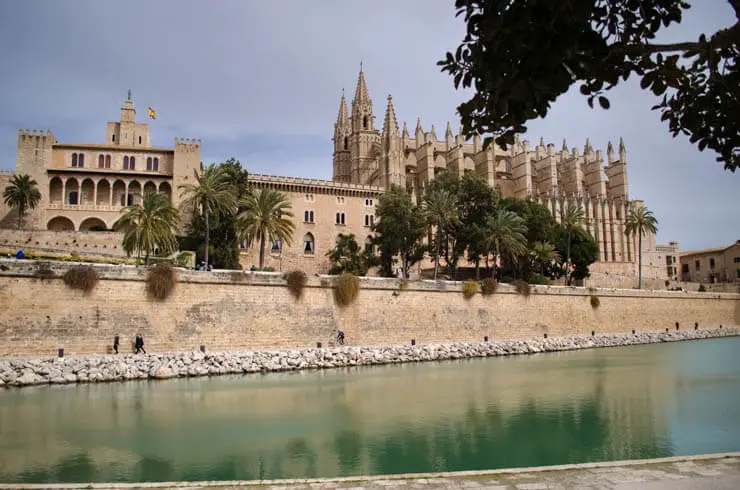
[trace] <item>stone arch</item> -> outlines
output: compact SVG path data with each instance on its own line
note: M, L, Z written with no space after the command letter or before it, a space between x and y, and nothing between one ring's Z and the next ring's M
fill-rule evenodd
M65 185L65 204L74 205L78 205L80 201L80 193L79 184L76 178L67 178Z
M52 231L74 231L75 229L74 222L73 224L72 220L64 216L57 216L48 221L47 226L47 230Z
M91 231L92 228L100 228L107 229L107 225L102 219L95 217L90 217L85 219L81 222L79 227L79 231ZM103 231L101 230L94 230L97 231Z
M167 196L170 201L172 200L172 189L169 183L167 182L161 182L159 186L159 193L163 193Z
M138 181L134 180L129 183L128 188L128 199L127 206L135 205L136 204L140 204L141 200L142 192L142 186Z
M114 206L125 206L125 202L126 186L125 182L121 180L116 180L112 187L112 200Z
M60 177L53 177L49 183L49 199L51 204L62 204L64 200L64 185Z
M97 184L97 199L95 204L99 206L109 206L111 201L111 185L107 179L101 179Z
M313 234L309 232L304 235L303 240L303 253L306 255L315 255L315 240Z
M143 190L143 194L145 195L151 193L157 193L157 187L155 183L151 181L147 181L144 185Z
M87 178L82 181L80 192L80 204L85 205L94 204L95 194L95 184L91 178Z

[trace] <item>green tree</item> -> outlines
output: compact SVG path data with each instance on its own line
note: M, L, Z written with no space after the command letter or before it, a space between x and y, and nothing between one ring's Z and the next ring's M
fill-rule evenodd
M184 205L193 209L196 214L202 215L204 220L205 242L204 258L206 265L210 264L209 260L210 240L210 223L209 219L212 214L220 212L235 212L237 204L235 191L228 172L223 167L212 164L201 172L194 171L195 183L182 185L180 187L184 201Z
M642 271L642 237L648 233L653 234L657 233L658 226L658 222L651 211L644 205L630 208L627 219L625 223L625 235L638 235L638 289L641 289Z
M738 55L740 51L740 1L728 0L735 14L732 26L709 35L702 34L694 41L660 44L653 42L655 36L674 23L680 23L689 3L681 0L578 0L545 2L540 0L499 1L495 0L456 0L457 15L463 15L468 31L455 53L448 52L438 65L452 77L456 88L475 88L475 95L458 107L465 136L491 134L500 145L512 144L516 133L526 133L525 121L545 116L556 99L576 83L592 108L595 99L604 110L611 105L605 93L634 74L641 78L640 86L662 99L652 109L660 110L673 136L683 133L702 151L707 147L715 151L725 168L734 172L740 162L740 82Z
M527 256L512 257L515 261L511 264L513 275L518 278L526 278L535 271L534 265L531 260L523 260L532 258L529 252L539 243L545 242L554 243L557 237L558 224L548 208L530 199L520 199L511 197L503 199L499 203L499 208L512 211L524 219L527 229L525 235L527 239Z
M422 205L428 225L434 227L435 239L435 260L434 279L436 282L439 266L439 261L447 230L457 225L459 221L456 198L448 191L442 188L433 188L424 197Z
M18 229L21 229L23 225L23 218L27 210L36 208L41 198L41 195L38 188L38 183L26 174L20 175L15 173L3 193L4 203L11 208L16 209L18 214Z
M566 255L566 277L570 280L571 266L571 245L572 235L579 230L581 230L581 224L585 217L584 211L582 207L569 202L562 216L562 224L566 231L568 237Z
M369 268L372 262L369 256L372 251L362 250L357 242L354 234L339 234L336 239L335 246L326 255L332 263L329 273L335 275L346 273L362 276L366 275Z
M293 216L291 203L283 193L270 189L263 189L249 194L241 205L242 210L237 217L237 226L240 238L246 240L250 247L255 241L259 243L259 269L263 268L265 243L267 239L278 239L285 245L291 246L295 225L291 219Z
M455 255L462 255L467 250L468 260L474 261L476 270L476 279L480 274L479 268L481 257L488 257L488 242L486 238L488 218L495 214L498 202L498 197L495 190L488 185L478 174L470 173L463 176L460 182L458 199L460 212L460 228L456 245Z
M458 244L460 234L461 226L460 216L462 212L462 207L460 201L460 180L455 173L444 171L437 175L429 184L427 188L427 193L443 192L449 194L454 203L456 212L456 219L448 221L444 226L437 229L441 231L441 242L441 254L444 256L447 266L454 275L460 255Z
M573 270L569 277L578 280L584 279L590 275L589 266L598 259L598 247L595 240L585 229L578 228L569 232L564 226L559 226L555 243L558 252L561 258L570 247L570 262Z
M415 261L419 259L420 241L423 237L426 229L426 223L423 212L418 206L414 205L408 193L403 189L397 186L392 186L390 190L382 195L376 209L378 220L373 228L376 233L375 242L380 250L383 270L386 275L392 275L392 259L396 254L400 255L404 277L408 277L409 266Z
M511 211L505 210L499 210L489 217L486 224L486 239L487 245L493 255L493 260L492 277L496 276L496 264L499 257L505 253L509 256L514 257L518 256L526 252L527 248L527 241L525 235L527 231L525 220Z
M532 249L532 255L534 260L540 267L540 272L542 276L545 276L545 267L560 259L558 252L552 244L548 242L537 242Z
M137 204L127 207L122 210L123 215L118 219L114 227L122 229L124 233L122 246L129 256L136 250L139 259L143 251L145 264L149 264L149 256L158 248L160 253L168 254L177 250L178 245L174 231L178 225L179 215L177 210L172 206L168 197L162 193L145 193L141 205Z

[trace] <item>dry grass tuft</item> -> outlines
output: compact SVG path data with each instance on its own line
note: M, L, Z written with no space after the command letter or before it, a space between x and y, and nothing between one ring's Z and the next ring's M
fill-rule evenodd
M303 294L304 288L307 282L307 276L305 272L299 270L295 270L288 273L285 277L287 282L287 286L289 290L296 300L300 300Z
M359 293L360 287L360 281L357 276L347 273L343 273L334 279L334 299L338 306L347 306L353 303L356 299Z
M150 297L157 300L162 301L169 297L174 289L177 282L177 274L173 267L167 263L161 263L150 268L146 280L146 290Z
M495 279L491 278L486 278L481 281L481 291L483 295L487 296L495 294L498 288L498 283Z
M79 265L71 268L63 275L63 280L66 285L72 289L77 289L82 291L85 293L92 291L98 282L99 278L97 270L93 267L89 265Z
M530 284L523 280L516 280L512 282L513 287L514 286L517 293L525 297L529 297L531 293L531 288Z
M600 306L600 298L597 296L594 295L590 296L590 303L592 307L592 308L596 309L597 308Z
M462 292L465 299L468 300L472 298L475 294L479 292L479 285L476 281L472 280L466 280L463 285Z

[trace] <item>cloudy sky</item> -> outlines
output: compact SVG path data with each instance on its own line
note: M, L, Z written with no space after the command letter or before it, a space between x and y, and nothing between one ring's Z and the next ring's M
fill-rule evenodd
M157 109L158 119L150 123L154 146L171 147L175 136L202 138L205 163L236 157L252 172L331 179L332 133L342 89L352 96L361 60L380 125L387 95L392 93L400 124L406 120L413 129L418 116L427 131L433 123L440 137L448 120L457 128L456 106L467 98L434 63L456 47L464 33L463 21L454 17L454 0L300 1L208 0L46 1L0 2L0 169L14 169L18 128L49 128L62 143L103 143L106 121L118 119L120 106L130 88L141 120L145 120L147 105ZM682 137L673 140L657 114L648 110L655 100L632 82L611 93L611 110L591 110L576 89L560 98L546 119L530 123L526 138L537 142L541 136L559 148L566 137L569 147L583 147L587 136L598 149L623 136L628 150L630 197L644 200L660 221L659 241L679 240L682 250L723 246L740 238L740 175L724 171L711 152L700 153ZM669 30L661 41L689 40L735 21L727 0L701 0L690 10L682 24Z

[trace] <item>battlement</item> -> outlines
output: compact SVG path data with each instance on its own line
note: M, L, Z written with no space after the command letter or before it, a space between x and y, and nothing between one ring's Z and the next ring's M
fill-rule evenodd
M175 137L175 149L187 150L191 151L195 150L199 150L201 146L201 139L191 138L181 138Z
M56 139L50 130L38 129L18 129L18 137L19 143L26 143L24 144L32 143L41 144L47 143L54 144L56 143Z
M255 174L249 174L248 179L250 183L263 184L284 184L290 186L302 186L316 188L328 189L339 191L345 190L348 191L363 191L380 194L386 191L383 188L374 186L358 184L338 182L326 180L294 177L279 176Z

